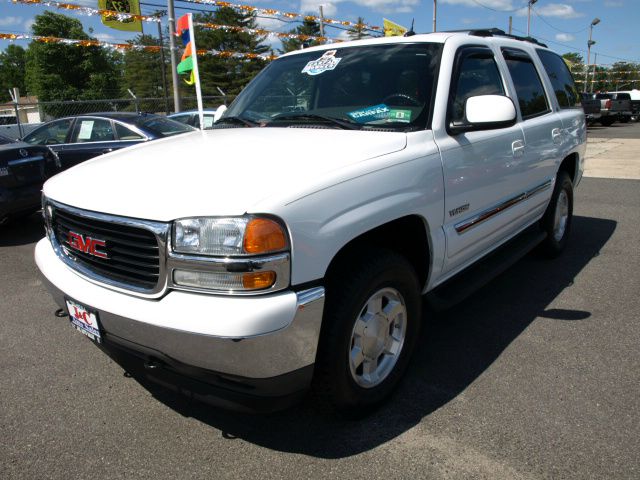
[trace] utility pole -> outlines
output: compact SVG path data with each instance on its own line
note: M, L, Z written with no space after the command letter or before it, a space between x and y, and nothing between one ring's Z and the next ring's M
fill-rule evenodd
M596 17L592 21L590 25L589 38L587 45L588 47L588 52L587 63L585 69L585 77L584 92L586 93L588 90L588 81L590 61L590 54L591 46L595 44L596 42L592 40L593 27L599 23L600 23L600 19Z
M168 101L167 81L166 76L166 64L165 60L163 39L162 32L162 24L160 20L166 13L165 11L158 11L153 14L159 19L157 23L160 48L161 72L164 102L165 104L165 112L167 115L170 113Z
M433 32L435 33L437 30L437 0L433 0Z
M319 23L320 30L320 34L323 38L324 36L324 23L323 6L321 5L319 6L320 20L320 25Z
M597 60L597 53L598 52L594 53L594 60L593 69L592 80L590 86L590 93L593 93L593 88L595 81L596 70Z
M167 0L168 4L168 18L169 34L170 56L172 72L173 93L174 99L174 110L176 113L181 111L181 102L179 90L179 81L177 71L177 61L176 57L177 51L175 37L175 13L173 0Z
M531 17L531 13L532 7L533 4L537 3L538 0L528 0L528 7L527 26L527 37L530 37Z
M508 34L511 35L512 35L512 20L513 20L512 16L509 16L508 30Z

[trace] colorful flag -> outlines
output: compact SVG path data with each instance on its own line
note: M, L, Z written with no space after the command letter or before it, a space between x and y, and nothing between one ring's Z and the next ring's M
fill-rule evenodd
M196 45L193 25L192 14L188 13L179 18L176 24L176 30L175 35L181 38L185 49L180 62L177 67L178 74L190 74L189 79L184 81L189 85L195 85L198 108L201 128L202 129L204 125L203 116L203 108L197 58L197 49Z
M383 27L385 36L403 36L408 30L407 28L393 22L387 19L383 18Z
M114 11L120 13L124 13L136 15L140 15L140 9L139 0L98 0L98 8L100 9ZM125 18L118 19L117 15L102 15L101 20L104 25L110 28L125 31L133 31L142 32L142 23L141 19Z

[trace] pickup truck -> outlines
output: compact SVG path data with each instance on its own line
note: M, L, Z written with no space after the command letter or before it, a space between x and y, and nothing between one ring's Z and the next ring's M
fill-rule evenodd
M498 273L535 246L550 256L558 256L569 242L575 189L583 173L587 126L577 90L562 58L541 44L493 29L371 39L320 46L291 52L270 63L237 97L211 130L183 134L104 155L55 176L44 185L42 202L47 235L35 247L35 261L62 317L68 314L71 324L135 375L140 375L207 402L229 408L269 410L292 404L311 388L323 402L336 408L362 413L388 398L403 376L419 338L424 302L443 308L465 296L467 287L485 285L488 273Z
M629 99L631 100L631 104L632 114L631 121L636 121L634 122L640 121L640 90L635 89L628 91L622 91L608 92L614 94L620 94L629 95Z
M583 108L585 115L587 123L591 125L597 122L602 117L601 110L601 101L597 99L592 98L592 94L586 93L582 93L581 104Z
M623 95L619 98L617 94L607 93L597 93L592 95L593 98L601 101L601 112L600 123L604 126L611 126L615 121L619 121L623 123L628 123L632 116L632 107L630 97L627 95Z

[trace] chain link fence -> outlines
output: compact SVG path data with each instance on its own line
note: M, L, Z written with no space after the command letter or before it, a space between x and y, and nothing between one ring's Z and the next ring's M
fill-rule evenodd
M174 109L173 99L160 97L156 98L132 98L67 101L28 102L8 103L0 106L0 134L13 138L20 138L27 134L38 126L45 122L64 117L103 112L141 112L159 114L168 114L173 113ZM203 96L203 106L207 109L215 109L221 105L229 105L235 97L229 95L223 96ZM197 109L196 97L181 97L182 111Z

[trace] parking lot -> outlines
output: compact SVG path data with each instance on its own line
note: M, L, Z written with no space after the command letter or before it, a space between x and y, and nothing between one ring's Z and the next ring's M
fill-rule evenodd
M386 406L362 420L343 419L321 411L309 400L287 411L265 416L242 415L215 409L150 385L141 385L68 325L68 319L53 317L56 307L39 280L33 258L34 244L44 233L38 215L0 230L0 283L2 290L0 314L0 477L4 479L49 478L353 478L485 478L489 479L570 478L640 479L640 217L640 180L611 174L611 178L585 177L576 194L572 237L566 253L552 262L531 254L459 306L439 315L428 313L421 343L405 381ZM615 139L618 144L640 140L640 124L589 129L591 139ZM607 153L603 151L598 160L606 165Z

